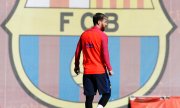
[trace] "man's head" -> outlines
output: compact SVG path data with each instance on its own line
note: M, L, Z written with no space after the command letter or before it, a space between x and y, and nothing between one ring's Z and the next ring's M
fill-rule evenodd
M104 31L108 24L108 20L107 16L101 13L97 13L93 16L93 20L94 26L98 26L102 31Z

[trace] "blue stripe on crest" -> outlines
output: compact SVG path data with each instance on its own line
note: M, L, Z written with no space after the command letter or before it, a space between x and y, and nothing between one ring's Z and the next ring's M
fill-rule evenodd
M20 36L20 54L22 63L24 70L31 81L36 87L38 87L38 83L39 77L38 73L39 67L39 38L36 36Z
M79 39L79 37L76 37L72 36L74 37L61 36L60 39L60 65L59 63L60 69L60 78L59 85L60 83L59 94L59 98L64 100L75 101L79 101L80 99L80 87L73 81L72 76L70 71L71 62L75 53L76 46Z
M114 75L110 77L111 84L112 90L112 92L110 100L114 100L119 98L120 96L120 37L109 37L109 49L110 61L113 69Z
M140 69L140 85L143 86L147 81L150 77L152 73L153 72L157 61L159 48L159 39L158 37L154 37L150 36L152 37L142 37L141 40L141 62L140 66L141 64Z

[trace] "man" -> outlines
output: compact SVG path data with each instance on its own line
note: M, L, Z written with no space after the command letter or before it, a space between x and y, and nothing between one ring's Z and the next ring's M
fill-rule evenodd
M79 74L80 70L79 66L79 62L81 50L82 50L83 54L83 64L84 70L83 81L84 93L86 97L85 106L87 108L92 108L92 103L94 98L94 94L95 96L98 89L99 94L102 94L102 96L98 103L98 107L96 108L104 108L108 101L111 95L110 81L107 72L107 70L110 76L112 75L112 68L110 64L109 54L108 49L108 39L107 35L103 32L107 26L108 22L108 19L104 14L100 13L96 13L93 17L93 19L94 27L91 28L87 30L83 33L82 34L77 45L76 51L75 54L75 66L74 70L77 75Z

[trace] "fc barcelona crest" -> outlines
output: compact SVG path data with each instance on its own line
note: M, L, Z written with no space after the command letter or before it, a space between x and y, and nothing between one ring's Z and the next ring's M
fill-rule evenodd
M128 104L129 95L141 96L147 94L156 83L162 72L166 57L168 44L167 43L167 36L173 27L164 11L162 7L161 0L53 0L36 1L30 0L18 0L18 2L14 12L4 26L10 31L12 36L10 41L12 57L13 64L15 68L15 72L21 83L31 95L42 102L54 107L71 108L84 108L84 103L82 85L82 74L77 76L73 73L74 63L74 56L76 45L80 36L83 31L92 26L92 17L94 13L99 12L104 13L108 16L109 22L106 32L109 37L109 49L112 67L115 75L111 77L112 91L112 95L110 101L107 105L107 108L115 108L125 106ZM94 103L95 106L98 103Z

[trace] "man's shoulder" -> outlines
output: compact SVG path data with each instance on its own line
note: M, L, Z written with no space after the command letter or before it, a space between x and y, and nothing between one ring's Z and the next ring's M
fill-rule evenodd
M89 34L91 32L90 29L88 29L84 31L81 35L82 36Z
M102 36L107 38L108 37L106 33L104 32L102 32Z
M91 34L97 35L101 37L101 36L107 38L108 37L105 32L102 31L94 28L93 26L92 28L90 28L84 31L81 35L81 36L85 36L90 34L93 35Z
M82 34L83 35L89 34L90 33L95 32L97 31L93 30L93 28L88 28L90 29L86 29Z

